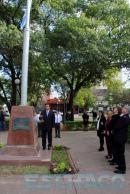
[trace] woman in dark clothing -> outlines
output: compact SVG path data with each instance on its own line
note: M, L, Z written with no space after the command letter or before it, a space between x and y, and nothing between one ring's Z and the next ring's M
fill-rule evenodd
M98 150L99 151L104 151L104 133L105 129L106 119L103 112L101 110L99 113L99 116L97 124L97 135L99 138L100 142L100 146Z
M111 125L112 113L113 115L112 111L109 111L107 114L106 126L105 131L105 136L106 144L108 155L106 157L107 159L111 159L112 157L112 137L111 139L112 133Z

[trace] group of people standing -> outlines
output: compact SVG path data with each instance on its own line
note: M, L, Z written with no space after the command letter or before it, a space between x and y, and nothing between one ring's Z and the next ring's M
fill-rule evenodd
M114 173L123 174L127 173L126 172L125 150L125 145L127 141L127 138L128 128L130 124L130 120L128 108L129 107L126 106L122 107L115 107L114 106L113 111L109 111L105 114L101 111L100 110L99 115L97 123L97 135L99 138L100 142L100 146L98 150L99 151L104 151L104 139L106 140L106 144L108 156L107 154L106 158L110 163L110 165L117 165L115 170Z

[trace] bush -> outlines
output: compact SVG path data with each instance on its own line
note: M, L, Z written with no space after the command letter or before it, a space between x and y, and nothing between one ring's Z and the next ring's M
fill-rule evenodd
M0 149L4 147L5 145L4 144L0 144Z
M52 152L52 164L50 168L51 173L56 174L71 173L72 173L73 169L72 169L68 155L67 151L66 153L66 148L64 148L61 144L60 146L59 144L55 146Z
M59 151L63 149L61 145L59 144L58 144L54 146L54 150L59 150Z
M78 130L82 130L83 128L83 122L81 121L67 121L63 124L65 124L66 128L68 128L68 130L72 130L73 131Z
M71 131L81 131L85 130L83 124L83 122L81 121L65 121L65 123L64 124L67 129ZM96 125L95 122L89 122L88 127L86 127L86 130L95 130L96 129Z
M65 162L60 162L62 163L57 164L57 169L58 173L64 173L66 169L66 165Z

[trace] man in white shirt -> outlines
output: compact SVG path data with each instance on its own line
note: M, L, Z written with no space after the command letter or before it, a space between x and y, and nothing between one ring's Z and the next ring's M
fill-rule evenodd
M55 138L58 138L56 137L60 138L61 137L60 134L60 124L62 120L62 118L61 114L57 111L55 114Z

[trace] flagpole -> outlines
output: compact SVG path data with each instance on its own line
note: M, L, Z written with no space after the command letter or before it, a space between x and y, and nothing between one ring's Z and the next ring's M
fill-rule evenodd
M27 105L27 98L28 82L28 70L29 54L29 47L30 31L30 15L32 0L27 0L26 18L26 25L24 30L24 34L23 49L22 64L22 73L21 88L21 105Z

